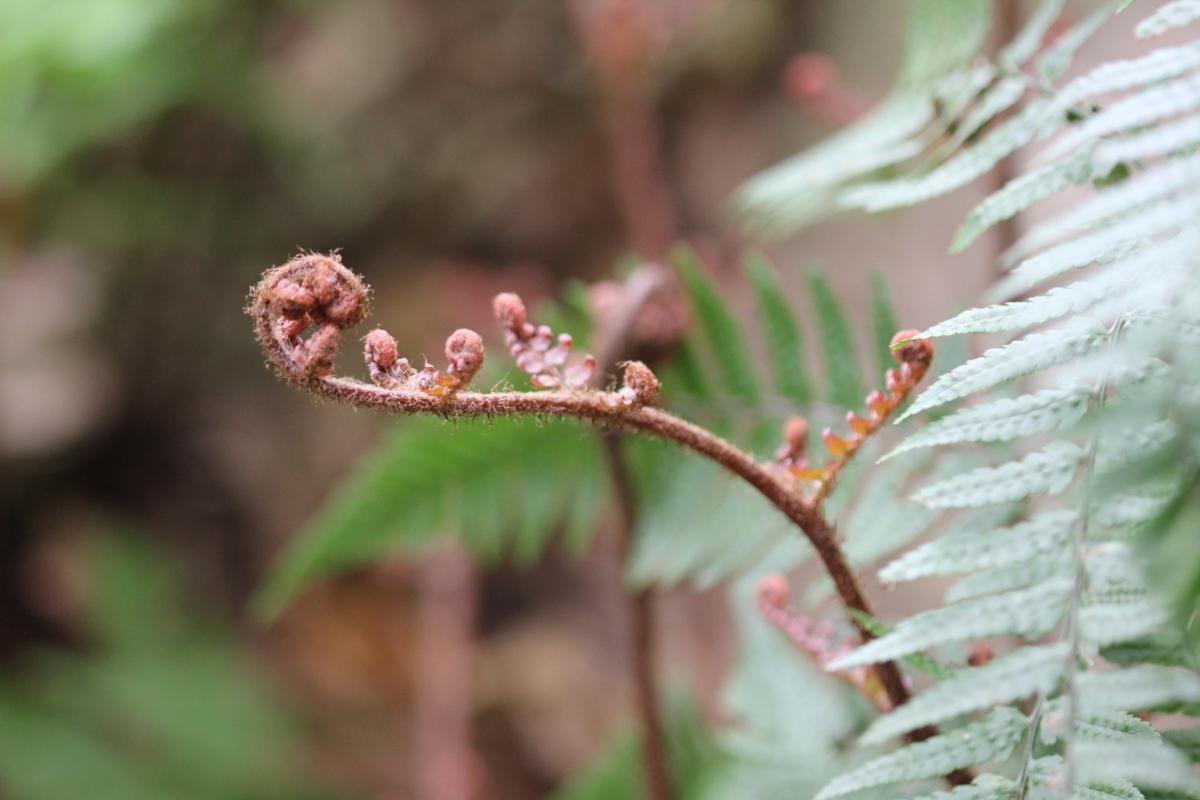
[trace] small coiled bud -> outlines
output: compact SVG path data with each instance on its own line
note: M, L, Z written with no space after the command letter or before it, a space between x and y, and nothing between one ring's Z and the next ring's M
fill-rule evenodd
M756 588L756 596L758 603L762 606L773 608L780 608L786 605L789 599L790 593L789 583L783 575L776 573L770 573L761 578Z
M794 457L799 457L804 454L807 446L809 427L808 422L803 416L795 416L788 419L784 428L784 439L788 450L788 454Z
M625 364L623 378L624 387L632 390L636 402L641 405L653 403L658 396L661 386L660 382L653 372L643 363L639 361L630 361Z
M398 342L387 331L381 328L376 328L364 337L364 357L368 365L373 364L384 370L390 369L396 362L399 356L398 351Z
M496 295L493 301L494 316L509 330L520 331L527 322L527 314L525 306L520 297L514 293L507 292Z
M916 338L920 332L915 330L904 330L895 334L891 341L893 358L900 363L910 365L917 378L925 372L932 362L934 355L934 349L932 344L929 340Z
M479 334L469 329L463 328L455 331L446 341L445 352L449 365L448 373L454 377L461 385L467 384L479 370L483 364L484 354L484 344Z

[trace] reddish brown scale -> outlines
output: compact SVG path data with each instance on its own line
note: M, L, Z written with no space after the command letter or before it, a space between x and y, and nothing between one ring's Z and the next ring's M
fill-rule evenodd
M872 428L872 421L858 415L852 411L846 413L846 419L847 423L854 432L859 435L865 435L869 434Z
M872 390L865 399L865 404L874 417L881 417L886 415L890 409L890 404L888 398L884 393L877 390Z
M822 434L822 439L827 450L836 458L840 458L846 455L850 449L850 443L846 440L839 437L829 428L825 428Z

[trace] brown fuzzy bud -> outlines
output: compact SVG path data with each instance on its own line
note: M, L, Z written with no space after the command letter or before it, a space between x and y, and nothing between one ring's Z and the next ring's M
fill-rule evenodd
M528 320L525 305L518 295L506 292L496 295L493 301L494 316L509 330L520 332Z
M915 373L922 374L928 368L934 358L934 349L932 343L926 339L916 339L920 331L912 330L904 330L897 333L891 340L891 344L895 346L900 342L905 342L891 351L894 359L903 364L911 364Z
M481 337L473 330L463 328L457 330L448 337L445 347L445 353L449 363L449 373L453 375L463 384L469 382L482 366L484 357L484 346Z
M374 364L384 370L390 369L396 362L398 358L398 348L397 341L385 330L381 328L376 328L366 335L363 340L364 344L364 357L368 364Z
M653 403L659 394L660 382L651 370L643 363L639 361L630 361L625 364L623 379L624 387L632 389L638 403L643 404Z

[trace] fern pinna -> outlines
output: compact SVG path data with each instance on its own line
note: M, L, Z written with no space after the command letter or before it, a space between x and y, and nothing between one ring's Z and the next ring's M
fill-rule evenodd
M977 777L948 796L979 799L1048 796L1135 798L1200 795L1194 729L1157 730L1155 712L1195 712L1200 696L1194 653L1200 516L1197 505L1200 280L1196 145L1200 145L1200 41L1160 47L1059 82L1075 50L1102 24L1130 25L1142 39L1200 20L1200 4L1187 0L1165 3L1135 24L1117 3L1102 5L1047 45L1039 46L1064 3L1048 0L993 63L964 63L949 75L902 85L880 109L834 140L746 184L742 207L769 228L785 230L841 208L880 210L910 205L961 187L1022 148L1044 141L1027 172L1007 182L968 214L952 246L961 250L992 226L1062 192L1070 205L1024 232L1002 257L1007 273L991 291L996 304L970 309L921 333L922 337L980 334L1003 336L1001 343L939 377L901 417L921 417L964 399L971 403L916 430L885 457L992 446L1005 460L921 485L913 499L931 509L1003 509L992 525L956 527L883 566L879 578L890 583L944 575L965 575L947 591L947 605L900 621L884 635L831 660L829 670L851 670L932 650L952 658L955 644L1005 636L1001 653L952 670L870 725L861 743L878 746L920 725L942 724L943 735L875 757L826 784L818 800L878 787L909 796L950 769L977 768ZM832 151L849 167L814 182L813 172ZM967 3L918 3L930 15L954 5L973 31Z

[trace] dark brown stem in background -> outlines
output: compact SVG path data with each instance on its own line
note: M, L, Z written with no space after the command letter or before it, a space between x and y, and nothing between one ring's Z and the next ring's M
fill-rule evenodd
M626 242L642 259L661 260L677 236L676 220L662 163L657 122L647 91L644 71L633 66L651 55L651 44L636 5L569 2L577 38L601 93L612 189L622 221ZM647 588L628 596L631 643L631 666L642 733L642 754L650 800L670 800L672 795L663 744L654 667L653 589ZM617 362L634 357L634 329L637 318L649 300L671 280L665 269L645 264L635 270L623 287L623 302L603 325L596 342L600 377ZM622 575L628 562L636 518L635 498L628 469L623 459L620 434L611 431L604 434L604 453L618 504Z
M474 566L467 554L455 548L446 548L427 557L418 575L419 597L416 681L419 688L415 700L416 793L423 800L469 800L479 795L479 762L472 746L471 725L471 671L476 602Z
M666 800L672 796L667 767L668 761L661 722L655 664L656 645L652 588L625 591L630 632L631 670L636 706L642 729L641 750L648 795L653 800ZM636 517L636 495L623 459L620 436L606 432L603 436L603 446L616 501L620 562L623 569L628 564Z
M620 594L626 600L629 631L630 673L641 734L641 753L648 797L652 800L671 800L672 795L656 673L655 593L651 586L632 591L622 585ZM634 270L622 287L622 302L604 321L597 333L598 364L605 368L629 357L636 349L634 329L638 315L656 295L670 285L671 275L662 266L646 263ZM623 579L629 565L637 516L636 496L628 466L623 457L622 438L618 432L608 431L601 434L603 451L616 502L619 572ZM603 386L605 379L603 370L594 376L593 387Z

